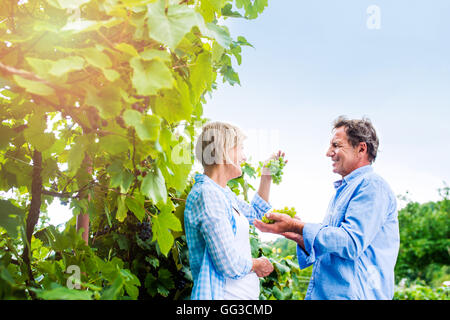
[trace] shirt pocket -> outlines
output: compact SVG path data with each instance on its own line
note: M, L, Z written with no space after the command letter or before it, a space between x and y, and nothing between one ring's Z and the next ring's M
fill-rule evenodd
M341 203L343 204L338 204L333 211L333 213L330 219L330 225L332 226L339 227L343 220L344 220L346 211L348 206L346 203Z

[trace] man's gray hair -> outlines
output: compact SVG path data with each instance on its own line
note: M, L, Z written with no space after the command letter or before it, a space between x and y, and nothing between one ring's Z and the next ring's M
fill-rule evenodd
M367 146L367 151L369 160L372 164L375 160L377 155L379 144L379 140L377 136L376 131L371 122L368 118L364 117L361 119L348 119L344 116L339 116L334 122L333 126L333 130L344 126L348 139L349 143L354 147L358 146L360 142L365 142Z

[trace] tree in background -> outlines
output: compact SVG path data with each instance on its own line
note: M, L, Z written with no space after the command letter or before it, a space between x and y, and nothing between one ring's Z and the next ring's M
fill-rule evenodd
M255 19L264 9L268 0L1 0L0 9L0 190L4 191L0 206L0 298L81 299L131 299L151 297L181 298L189 294L189 274L183 249L182 215L185 197L190 186L195 132L206 120L202 115L205 96L215 90L218 81L240 83L231 61L241 64L241 46L251 46L244 37L233 38L220 20L231 18ZM74 216L62 230L40 223L41 215L56 198L71 208ZM82 290L69 290L73 284Z
M438 287L444 282L450 280L450 222L450 200L449 198L450 188L446 186L438 190L443 200L435 202L431 202L420 204L403 197L403 199L408 201L407 205L398 212L400 232L400 248L395 270L396 280L398 282L404 278L411 282L415 280L422 280L428 285Z

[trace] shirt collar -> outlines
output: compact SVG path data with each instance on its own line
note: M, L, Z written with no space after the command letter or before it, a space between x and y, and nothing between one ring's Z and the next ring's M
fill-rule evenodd
M197 183L204 183L206 182L215 186L219 188L225 192L228 191L229 187L227 185L225 188L218 185L215 181L210 178L205 174L196 174L194 178L196 184Z
M372 165L366 165L356 169L342 179L334 182L334 186L336 189L340 187L340 186L344 184L348 184L353 180L358 177L366 173L374 171L372 170L374 169L370 166Z

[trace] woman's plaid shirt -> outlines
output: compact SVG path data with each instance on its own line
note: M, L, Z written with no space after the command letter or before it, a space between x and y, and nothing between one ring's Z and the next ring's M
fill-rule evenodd
M195 183L187 198L184 216L184 221L189 254L189 258L194 284L191 296L191 300L218 300L223 299L225 278L238 279L249 273L252 267L252 256L244 255L234 241L236 229L235 220L232 213L233 207L246 216L251 225L254 219L261 219L264 214L270 210L271 206L256 193L251 204L238 198L228 187L222 188L206 175L198 173L195 177Z

